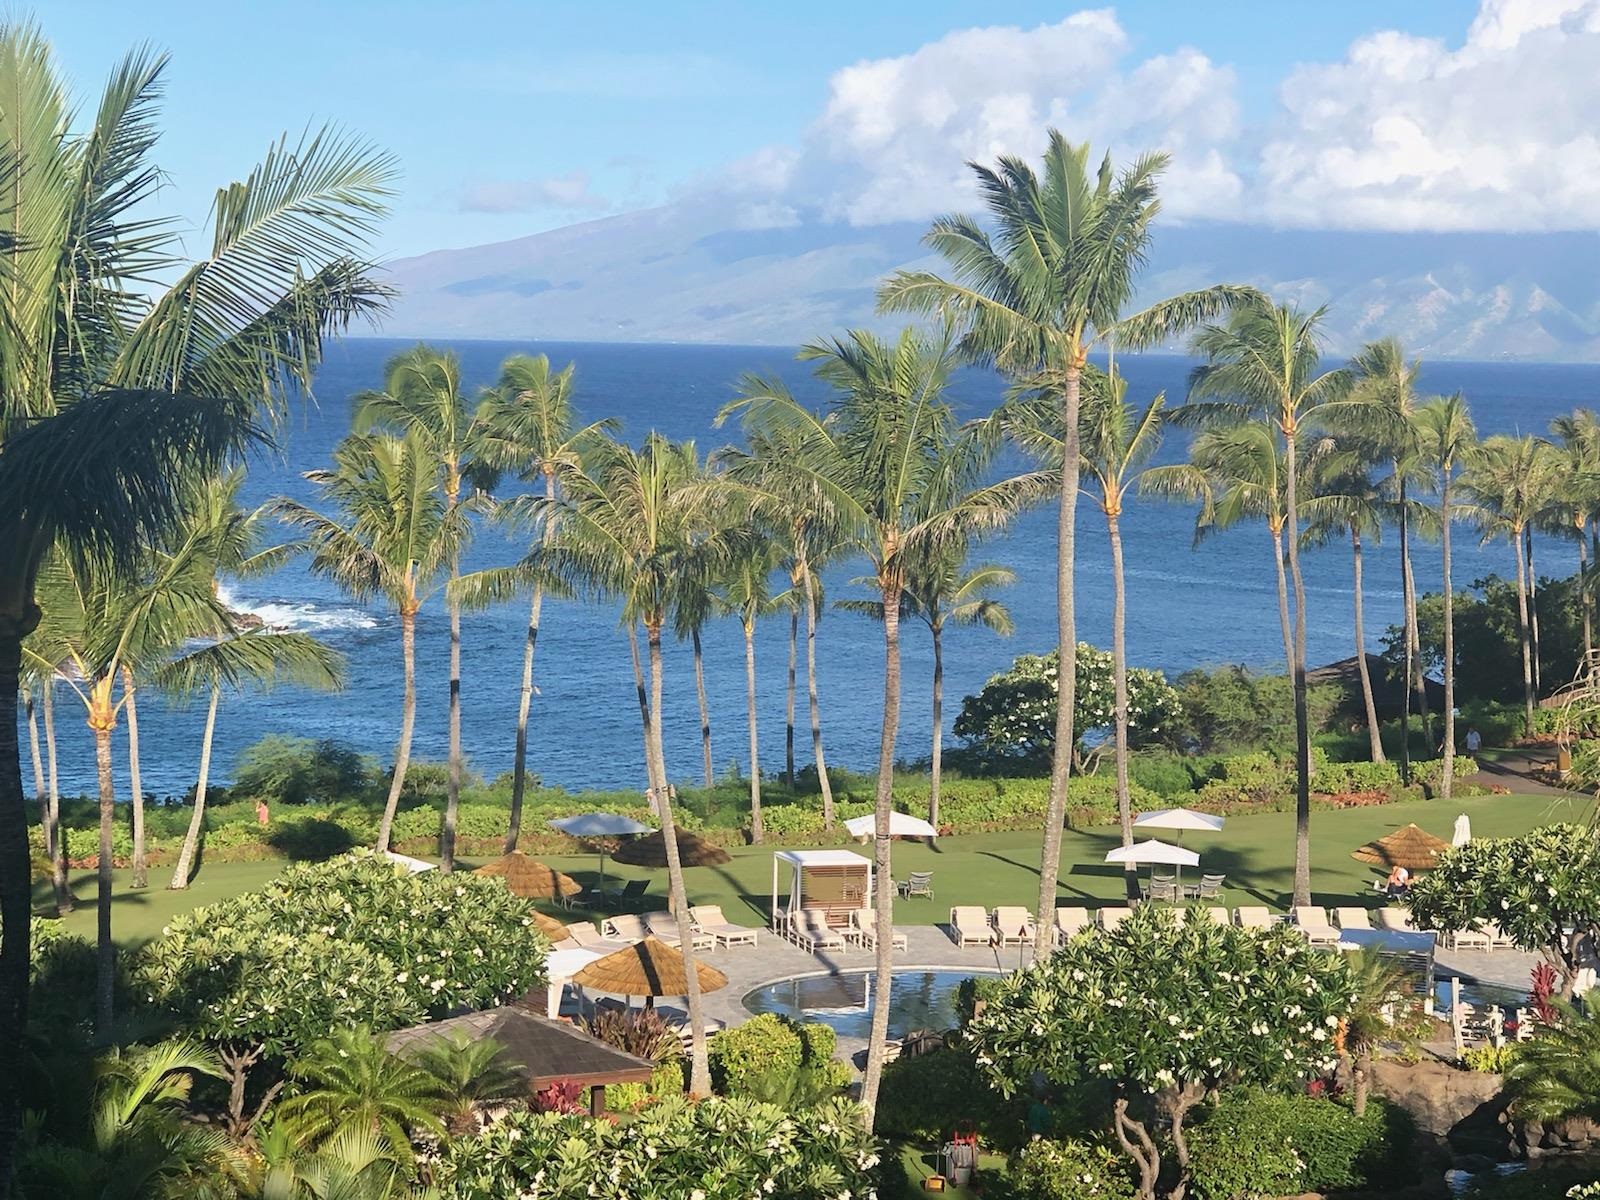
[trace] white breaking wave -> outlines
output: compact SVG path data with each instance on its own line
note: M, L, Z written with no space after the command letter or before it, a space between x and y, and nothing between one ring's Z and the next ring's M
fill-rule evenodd
M234 594L225 586L219 590L219 600L233 611L253 615L271 628L312 633L343 630L376 628L377 621L371 614L361 609L344 607L325 608L312 602L256 601Z

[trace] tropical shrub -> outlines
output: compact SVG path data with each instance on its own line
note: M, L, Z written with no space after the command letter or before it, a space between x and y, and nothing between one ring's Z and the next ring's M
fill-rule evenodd
M1502 1045L1486 1044L1468 1047L1463 1051L1462 1061L1465 1068L1476 1073L1504 1074L1516 1061L1519 1056L1519 1043L1509 1042Z
M1600 1006L1587 1005L1580 1009L1561 1002L1555 1002L1557 1020L1521 1046L1506 1075L1513 1112L1546 1123L1580 1116L1600 1122Z
M333 739L315 739L269 734L239 752L231 795L255 800L260 798L274 804L302 805L313 800L328 802L357 796L372 786L377 774L376 764L347 744Z
M677 1054L680 1044L677 1036L654 1010L632 1010L600 1009L588 1022L589 1033L595 1038L627 1053L652 1061L658 1061Z
M1080 934L1047 959L1006 977L999 996L967 1026L966 1036L994 1086L1012 1095L1030 1088L1038 1076L1066 1089L1094 1079L1116 1087L1114 1125L1129 1140L1143 1195L1153 1198L1163 1162L1152 1113L1170 1125L1180 1181L1188 1176L1180 1136L1186 1115L1208 1092L1225 1085L1289 1082L1329 1068L1334 1060L1333 1034L1355 998L1350 966L1341 957L1311 949L1297 932L1284 928L1254 931L1209 923L1181 922L1173 912L1143 907L1115 931Z
M1003 978L996 975L982 975L969 977L961 981L957 988L956 1005L960 1025L964 1030L973 1018L978 1001L992 1002L996 996L1000 995L1003 987Z
M1414 1127L1404 1110L1375 1099L1361 1118L1342 1102L1304 1094L1278 1094L1248 1089L1226 1091L1210 1106L1189 1136L1193 1190L1199 1200L1240 1200L1244 1197L1391 1188L1416 1179L1411 1155Z
M1514 838L1476 839L1441 854L1437 868L1417 878L1408 901L1418 926L1447 932L1471 928L1484 921L1495 921L1520 949L1541 954L1560 976L1560 997L1570 999L1582 959L1584 938L1600 945L1600 838L1595 831L1571 824L1553 824Z
M1204 753L1262 748L1277 756L1293 754L1295 723L1292 685L1286 675L1259 675L1240 665L1211 669L1193 669L1178 676L1175 686L1180 712L1172 727L1173 743ZM1329 728L1342 699L1338 687L1316 686L1308 689L1307 703L1311 732L1316 733Z
M732 1096L750 1096L758 1093L771 1094L778 1080L799 1074L803 1068L816 1068L831 1061L836 1038L832 1029L822 1025L827 1033L811 1032L819 1027L802 1025L775 1014L761 1014L716 1035L711 1040L709 1051L713 1080L719 1092Z
M1007 1181L1016 1196L1032 1200L1129 1200L1139 1193L1124 1160L1104 1146L1066 1140L1037 1139L1025 1145L1008 1166Z
M871 1177L879 1154L853 1106L839 1100L791 1115L773 1106L745 1100L712 1098L692 1105L675 1099L649 1106L622 1127L580 1116L514 1113L477 1135L448 1144L436 1172L439 1194L447 1200L498 1200L510 1196L535 1195L544 1200L729 1200L765 1195L793 1200L833 1200L845 1196L871 1196Z
M1422 787L1429 796L1437 795L1442 787L1443 759L1438 758L1412 763L1412 780L1414 785ZM1467 755L1459 754L1453 757L1452 769L1454 781L1458 781L1479 771L1477 761ZM1459 782L1453 782L1452 793L1457 796L1474 795L1476 790Z
M1012 1149L1025 1140L1026 1102L1017 1096L1005 1096L995 1088L970 1049L956 1048L897 1058L884 1066L875 1121L878 1134L924 1144L942 1144L954 1129L968 1124L976 1129L985 1144L1001 1149Z

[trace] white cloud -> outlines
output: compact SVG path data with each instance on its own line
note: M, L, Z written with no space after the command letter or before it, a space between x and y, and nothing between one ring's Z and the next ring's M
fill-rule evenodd
M575 170L566 174L531 180L489 181L470 184L463 189L460 204L462 210L489 213L509 213L547 211L576 214L607 212L614 206L610 200L593 192L588 172Z
M1570 230L1600 227L1600 0L1485 0L1459 48L1398 32L1382 32L1354 43L1341 63L1299 68L1281 86L1282 118L1264 144L1255 181L1256 211L1270 221L1301 226L1406 229Z

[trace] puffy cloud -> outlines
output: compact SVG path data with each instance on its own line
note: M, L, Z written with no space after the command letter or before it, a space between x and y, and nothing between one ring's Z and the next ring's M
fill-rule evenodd
M1301 67L1281 86L1282 116L1265 141L1253 188L1256 212L1274 222L1304 226L1433 230L1568 230L1600 227L1600 0L1485 0L1459 48L1398 32L1382 32L1355 42L1341 63Z
M550 211L565 213L596 213L608 211L614 206L610 200L593 192L588 172L575 170L566 174L538 179L482 182L466 185L459 204L464 211L491 213L508 213Z

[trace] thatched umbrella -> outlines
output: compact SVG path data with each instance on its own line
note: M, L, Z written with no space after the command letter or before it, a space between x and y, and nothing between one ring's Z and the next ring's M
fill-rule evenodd
M611 856L616 862L639 867L662 869L667 866L665 839L663 832L659 830L651 834L620 846ZM676 839L681 865L685 867L729 864L731 856L723 849L688 831L676 830Z
M647 997L680 996L687 994L687 974L684 957L680 951L654 937L647 938L586 965L571 977L572 982L582 987L614 995ZM727 975L696 959L695 967L700 989L704 993L721 989L729 983Z
M516 850L476 870L475 874L503 876L509 889L516 895L531 899L555 898L561 899L577 894L583 890L581 885L571 877L527 856L523 851Z
M1451 848L1450 843L1432 835L1411 823L1352 852L1352 857L1358 861L1382 867L1392 868L1397 866L1413 872L1433 869L1437 864L1438 855Z
M559 943L570 938L570 932L565 924L560 921L541 912L535 911L533 915L535 927L553 943Z

